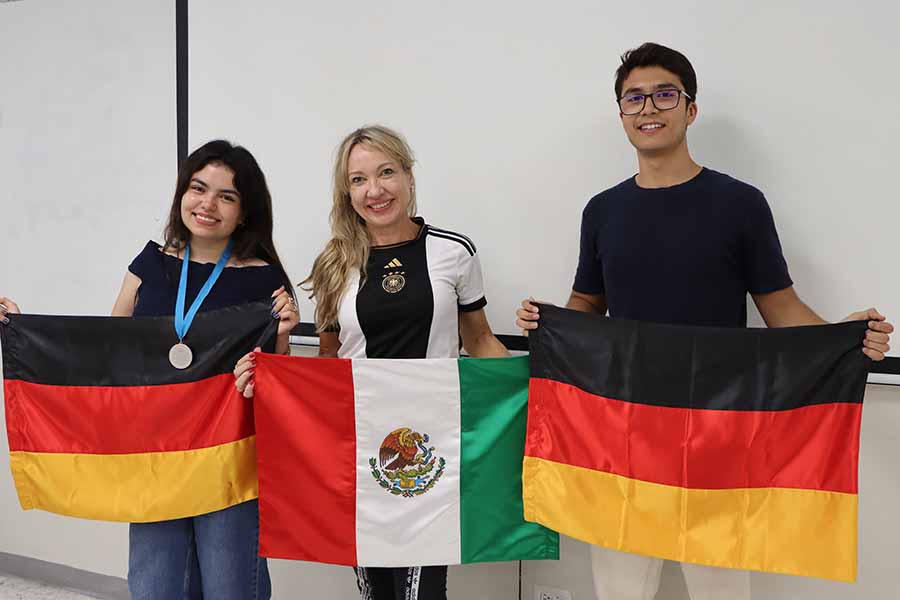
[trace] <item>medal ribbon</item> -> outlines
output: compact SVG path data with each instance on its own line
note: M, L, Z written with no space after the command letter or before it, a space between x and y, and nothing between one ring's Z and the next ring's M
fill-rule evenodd
M180 343L186 335L198 310L224 269L230 257L232 251L233 241L229 240L216 265L197 295L186 314L184 310L188 275L188 269L190 254L190 244L186 244L176 301L174 327Z

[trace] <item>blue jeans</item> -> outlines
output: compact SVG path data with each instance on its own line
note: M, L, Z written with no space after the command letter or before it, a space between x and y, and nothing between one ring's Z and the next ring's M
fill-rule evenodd
M258 556L258 502L253 500L215 512L195 517L151 523L135 523L130 525L129 540L129 565L128 582L132 600L268 600L271 596L271 588L266 559Z

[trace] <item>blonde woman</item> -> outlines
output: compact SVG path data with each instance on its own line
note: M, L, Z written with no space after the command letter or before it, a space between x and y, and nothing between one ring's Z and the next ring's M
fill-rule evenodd
M458 358L460 341L469 355L479 357L508 356L507 350L492 333L484 311L485 301L480 261L474 244L466 236L427 224L417 213L412 151L398 133L381 126L369 126L354 131L343 140L336 155L331 216L332 237L314 263L311 275L303 282L316 303L316 321L320 334L320 356L350 358ZM374 600L420 599L446 600L447 566L411 566L407 568L360 568L356 570L361 597ZM251 387L252 357L238 367L238 388Z

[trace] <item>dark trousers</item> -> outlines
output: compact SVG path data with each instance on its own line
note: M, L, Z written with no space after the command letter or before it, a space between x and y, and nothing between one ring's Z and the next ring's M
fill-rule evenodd
M447 566L428 566L423 567L376 568L370 567L356 569L357 582L362 600L446 600Z

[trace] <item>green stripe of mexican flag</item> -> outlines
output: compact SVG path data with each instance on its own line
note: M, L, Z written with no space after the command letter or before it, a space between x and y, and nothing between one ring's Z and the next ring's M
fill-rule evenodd
M525 433L528 380L528 357L493 359L347 360L258 355L256 371L256 411L260 498L260 553L264 556L363 566L408 566L513 560L558 558L558 534L523 519L521 475Z

